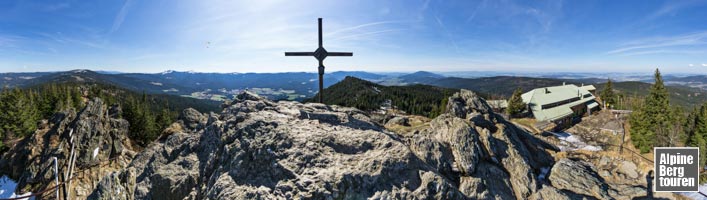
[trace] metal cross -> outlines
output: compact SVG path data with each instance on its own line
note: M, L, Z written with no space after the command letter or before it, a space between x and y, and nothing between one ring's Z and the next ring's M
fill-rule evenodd
M285 52L285 56L314 56L319 62L318 72L319 74L319 102L323 104L323 99L322 95L323 89L323 77L325 68L323 64L324 59L329 56L353 56L353 52L329 52L323 47L322 36L322 18L318 18L318 25L319 29L318 34L318 39L319 47L313 52Z

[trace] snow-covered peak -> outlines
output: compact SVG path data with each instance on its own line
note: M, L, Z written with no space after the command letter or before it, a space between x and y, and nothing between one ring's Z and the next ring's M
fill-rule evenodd
M85 73L89 71L90 70L84 69L77 69L75 70L70 71L73 73Z

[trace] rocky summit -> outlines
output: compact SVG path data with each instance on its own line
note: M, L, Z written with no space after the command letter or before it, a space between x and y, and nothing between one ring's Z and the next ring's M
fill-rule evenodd
M71 113L50 122L52 130L27 139L24 150L13 149L4 156L12 164L1 166L22 180L36 180L28 177L51 177L42 172L12 168L23 157L32 158L21 166L30 166L30 161L46 169L48 155L66 156L66 129L72 127L80 140L77 167L87 166L96 160L102 161L121 155L129 164L101 169L88 177L103 177L88 184L79 184L75 187L91 188L88 192L77 192L76 196L91 199L629 199L648 196L646 187L639 174L624 173L637 181L618 184L602 177L601 173L611 173L588 162L567 158L556 158L556 147L539 139L493 112L485 100L470 91L463 90L448 99L445 113L427 122L421 128L402 133L390 131L367 113L353 108L313 103L302 103L286 101L274 102L248 92L242 93L231 102L224 104L222 113L204 114L192 109L182 111L178 121L165 130L160 138L133 157L119 152L131 152L128 144L115 141L124 141L124 121L112 118L97 98L75 118ZM97 160L86 156L87 151L95 146L102 147ZM388 124L408 126L403 120L398 119ZM54 140L63 142L46 142L53 137L62 137ZM53 147L40 151L41 145Z

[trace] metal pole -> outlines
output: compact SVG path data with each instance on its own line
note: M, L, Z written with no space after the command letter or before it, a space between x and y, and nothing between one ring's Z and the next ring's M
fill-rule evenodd
M319 70L319 103L324 103L323 100L323 82L324 68L325 67L320 65Z
M623 120L622 121L619 117L620 114L616 113L618 114L615 115L620 124L620 125L622 128L622 138L620 146L620 154L622 154L623 150L623 145L625 141L625 137L626 133L624 125Z
M323 103L323 78L324 72L323 59L317 58L319 61L319 66L318 70L319 74L319 103ZM323 18L318 18L318 40L319 48L323 48L322 19Z
M59 198L59 188L58 175L59 177L58 170L58 164L57 157L53 157L54 162L54 166L55 182L55 187L56 187L55 191L56 199L58 200Z
M323 41L322 37L323 39L322 28L322 18L318 18L318 41L320 49L322 46L323 48Z

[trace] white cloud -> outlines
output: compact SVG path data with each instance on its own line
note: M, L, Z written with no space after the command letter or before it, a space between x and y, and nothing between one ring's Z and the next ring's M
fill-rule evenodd
M694 67L694 64L690 64L687 66L691 67Z
M132 2L132 0L126 0L125 2L118 13L114 19L114 21L110 31L111 33L117 31L121 26L127 14L129 8Z
M702 64L703 67L707 67L707 64L702 63L704 64Z
M666 37L660 37L646 38L638 40L633 41L625 44L621 47L607 52L607 54L620 54L629 53L637 51L644 51L649 50L658 51L666 49L664 48L677 47L691 46L702 45L707 44L707 31L701 31L703 32Z

